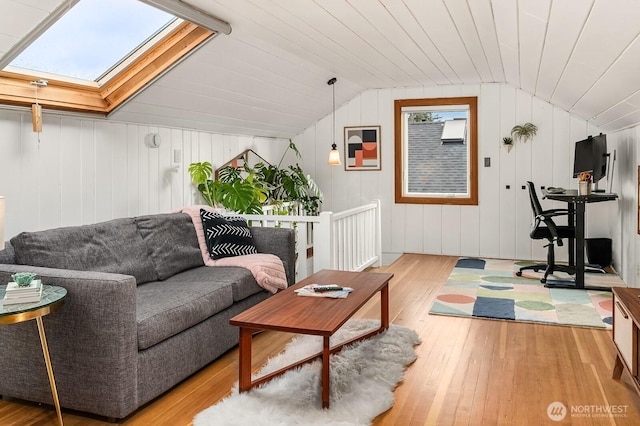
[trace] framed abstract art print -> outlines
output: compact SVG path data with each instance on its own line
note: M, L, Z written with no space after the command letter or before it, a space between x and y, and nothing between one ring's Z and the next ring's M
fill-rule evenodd
M344 166L346 171L381 170L381 163L380 126L352 126L344 128L344 138L345 148L344 153L345 157Z

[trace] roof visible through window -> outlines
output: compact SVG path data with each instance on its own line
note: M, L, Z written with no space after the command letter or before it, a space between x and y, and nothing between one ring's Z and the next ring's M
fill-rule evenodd
M81 80L98 81L111 70L145 45L159 32L176 20L174 16L136 0L81 0L10 63L10 66L22 68L32 71L49 73Z

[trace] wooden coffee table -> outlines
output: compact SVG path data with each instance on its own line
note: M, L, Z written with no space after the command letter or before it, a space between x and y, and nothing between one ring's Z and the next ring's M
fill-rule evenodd
M389 328L389 293L388 284L394 274L388 273L349 272L344 271L322 270L230 319L230 325L240 326L239 349L239 391L244 392L292 369L321 357L322 361L322 408L329 408L329 358L331 354L339 351L346 345L368 338ZM252 334L262 330L273 330L283 332L323 336L323 350L296 363L254 380L251 376L251 352ZM330 337L370 299L379 291L381 296L381 327L331 348ZM355 289L344 299L338 299L298 296L293 290L312 283L323 284L337 284Z

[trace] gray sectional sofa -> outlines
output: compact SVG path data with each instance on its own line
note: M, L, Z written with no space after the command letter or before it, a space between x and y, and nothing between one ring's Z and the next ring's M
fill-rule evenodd
M11 274L20 271L35 271L45 284L63 286L68 293L63 306L56 312L43 318L61 406L114 419L121 419L168 390L236 345L238 341L238 330L227 323L231 317L265 299L271 294L259 287L248 269L233 267L205 267L194 227L188 214L174 213L119 219L101 223L20 234L12 239L0 253L0 283L9 282ZM49 404L53 403L35 321L0 327L0 395ZM289 229L251 228L255 244L259 252L275 254L283 260L289 284L294 282L295 247L293 231Z

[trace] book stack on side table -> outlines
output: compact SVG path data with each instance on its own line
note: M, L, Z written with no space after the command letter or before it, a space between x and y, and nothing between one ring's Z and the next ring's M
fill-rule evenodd
M7 285L3 302L4 305L15 304L20 304L38 302L41 300L42 290L43 286L42 285L41 280L34 280L28 285L24 286L20 286L15 282L9 282Z

